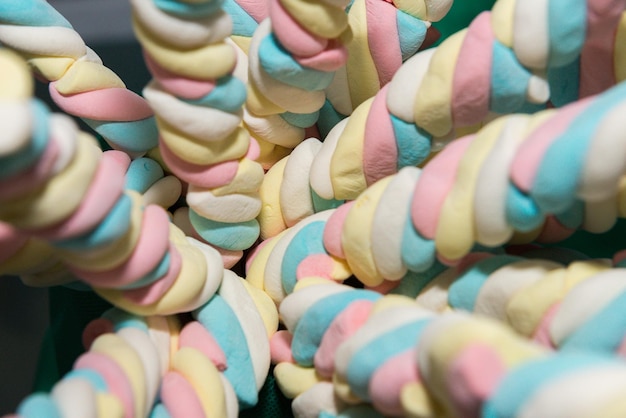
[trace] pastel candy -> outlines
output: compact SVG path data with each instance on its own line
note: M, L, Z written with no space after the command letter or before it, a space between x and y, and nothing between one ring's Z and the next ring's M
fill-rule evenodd
M314 357L314 364L316 369L319 374L325 377L329 378L333 375L335 365L334 360L336 351L341 344L362 326L367 319L373 306L373 301L360 300L351 303L340 313L331 322L323 336L318 349Z
M312 366L315 354L321 342L324 332L330 325L331 320L337 315L338 311L357 300L367 300L374 301L379 297L377 294L366 291L356 292L341 293L335 296L329 296L309 307L304 314L298 321L297 325L293 331L292 354L296 362L304 366Z
M351 170L342 171L341 166L347 164L346 159L337 157L336 162L330 164L331 177L336 184L332 197L342 198L360 193L369 185L406 164L400 151L396 156L398 168L387 162L373 162L370 155L385 155L385 159L392 158L401 148L409 128L414 131L411 135L423 150L413 157L412 165L419 164L429 153L438 149L437 142L446 143L453 138L474 130L492 117L491 113L534 112L544 107L554 90L554 103L561 106L579 98L588 97L587 93L565 99L564 91L572 91L588 82L579 67L581 58L587 49L594 50L591 39L595 34L586 30L588 24L593 26L601 20L608 28L617 28L613 6L602 12L590 12L586 22L587 7L580 1L553 4L543 1L527 4L503 1L495 3L493 13L485 12L475 18L469 28L447 39L437 48L420 52L406 62L386 88L375 94L386 99L375 99L374 103L385 102L386 106L370 106L363 103L373 94L356 101L351 119L359 119L357 126L350 129L351 134L337 142L334 135L329 134L320 155L328 153L340 155L344 140L356 159ZM365 126L375 126L382 133L380 142L367 138L371 129L363 130ZM332 159L326 158L323 163L319 158L311 172L329 170L326 166ZM317 193L329 199L328 188L314 182L312 176L312 183ZM572 10L566 22L556 23L563 10L568 8ZM388 120L396 120L393 133L384 127ZM368 59L359 59L367 69L361 73L370 75ZM355 183L352 179L365 173L366 182ZM597 94L615 83L606 80L603 89L595 89ZM532 72L537 70L549 73L545 79ZM606 52L597 47L598 57L607 58ZM385 167L377 172L372 168L377 163ZM526 22L533 21L533 30L529 31ZM350 12L358 13L362 9L358 5ZM614 40L605 39L609 46ZM403 123L409 125L399 130Z
M72 27L53 7L42 1L30 1L26 3L10 2L1 12L3 25L2 43L13 48L30 61L36 72L49 83L52 98L61 108L71 114L82 118L109 142L110 146L138 155L157 145L157 134L152 111L143 98L128 90L117 76L103 65L99 57L87 47ZM47 42L53 37L57 39L55 43ZM92 123L98 120L105 123Z
M261 201L258 193L263 173L260 165L252 161L256 156L245 158L255 153L249 134L240 126L243 114L242 108L246 95L245 85L234 75L238 56L237 47L225 40L232 32L232 22L227 14L214 4L190 5L178 2L157 2L134 1L132 5L134 13L134 28L142 45L148 66L154 78L144 91L145 96L155 110L157 122L161 131L160 145L164 159L173 173L190 184L186 201L192 209L192 224L198 238L225 251L232 259L252 245L259 233L255 218L260 211Z
M370 400L369 389L369 384L375 370L387 360L414 345L419 338L419 334L428 321L428 316L423 313L414 313L408 310L395 312L391 309L384 311L385 325L378 321L376 315L371 316L366 325L353 335L349 343L342 345L337 352L336 357L337 368L336 372L345 376L351 387L352 392L363 399ZM375 351L377 355L372 356Z
M299 416L310 418L318 417L322 411L329 413L337 413L341 407L341 403L334 394L334 389L332 383L328 382L320 382L299 395L292 401L292 411Z

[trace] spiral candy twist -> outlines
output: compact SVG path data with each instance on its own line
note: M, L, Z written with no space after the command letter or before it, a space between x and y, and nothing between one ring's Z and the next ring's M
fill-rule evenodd
M351 114L356 107L366 100L372 97L385 85L390 82L393 76L404 62L414 55L425 44L427 31L431 23L442 19L452 6L452 2L446 0L430 1L418 0L395 2L365 1L351 1L348 12L348 19L353 37L347 44L348 52L348 60L345 66L339 69L332 84L326 89L327 103L321 111L320 120L321 133L325 136L339 119Z
M239 410L253 407L258 402L258 393L268 373L270 362L269 337L276 331L278 324L277 310L269 298L230 271L226 271L218 292L204 305L193 312L195 320L187 323L176 337L177 342L170 358L170 366L162 381L160 394L161 404L155 406L153 414L158 417L183 417L220 416L237 417Z
M79 117L106 140L111 147L128 153L132 156L139 156L158 145L158 135L152 111L143 98L125 88L123 81L109 69L103 65L99 57L87 47L78 33L74 30L69 22L44 0L7 0L0 7L0 43L19 52L28 62L38 76L49 82L49 89L52 100L64 111L71 115Z
M32 99L32 80L24 73L28 68L14 55L3 49L2 54L3 70L7 71L7 80L21 83L1 88L3 105L23 116L12 120L3 144L1 181L21 185L3 192L0 219L22 232L48 242L72 273L94 287L99 294L116 305L135 313L150 314L166 314L189 311L205 303L219 286L223 275L221 259L216 251L192 238L188 238L170 222L164 209L156 205L143 206L141 195L133 191L124 191L127 169L131 163L129 157L120 151L101 152L92 137L79 131L67 116L51 114L39 101ZM33 121L24 127L24 121Z
M408 298L395 295L367 298L363 291L334 284L305 280L283 302L279 310L292 337L290 347L293 357L278 364L275 370L279 383L285 390L296 389L293 407L296 416L348 416L359 412L379 416L376 410L387 416L479 416L487 411L492 416L532 416L539 413L566 414L582 410L597 416L623 408L618 400L623 389L607 389L612 383L625 380L623 361L586 352L552 353L515 335L510 329L491 319L459 313L433 314ZM301 388L294 376L279 373L281 368L315 369L319 379ZM576 397L575 405L563 401L576 391L585 390L585 396Z
M299 235L300 224L275 237L250 263L255 275L262 271L264 288L290 289L298 276L298 261L294 262L293 254L299 253L295 260L306 260L309 255L320 254L349 269L363 284L374 287L437 269L436 258L447 264L456 264L474 249L494 251L506 243L553 242L563 240L579 228L596 233L607 232L623 213L623 184L624 166L621 157L620 132L624 131L621 115L626 84L622 83L599 96L580 101L557 110L546 110L533 115L511 115L492 122L477 133L453 142L421 169L407 166L396 175L384 178L370 187L354 201L324 214L326 220L315 237L323 239L316 244L308 243L309 252L290 237Z
M452 308L490 316L507 324L524 337L531 338L544 345L564 351L578 350L624 356L626 328L622 323L622 302L626 277L623 267L612 268L605 260L575 260L566 265L550 260L505 255L482 258L461 268L448 269L435 277L422 289L417 297L417 302L426 307L438 311Z
M313 125L317 121L319 109L323 106L326 97L324 90L332 82L335 72L347 62L347 50L345 45L351 34L345 9L349 1L337 2L317 1L313 2L276 0L270 3L269 18L260 23L252 38L248 55L249 63L248 96L245 104L249 115L244 119L251 134L259 141L262 150L267 150L280 158L285 155L284 149L292 149L304 139L305 128ZM261 158L267 161L267 152L263 152Z
M561 106L603 91L623 79L621 70L607 72L602 82L590 83L597 71L575 70L579 64L588 61L595 50L599 61L617 69L624 67L620 43L615 43L614 32L621 39L624 4L618 1L610 2L602 9L605 2L585 1L553 2L544 1L534 2L499 0L491 11L480 14L468 28L448 38L439 47L418 53L405 63L386 87L355 109L348 122L334 127L325 139L323 149L313 163L310 179L313 189L324 199L354 200L368 185L407 166L416 166L452 139L503 113L533 112L545 107L549 99L553 105ZM530 19L538 28L530 31L526 17L532 13L540 13L536 19ZM565 20L558 18L566 14L572 18ZM595 36L605 40L599 43Z
M170 346L174 337L178 335L180 325L174 318L154 317L140 318L114 309L105 313L104 318L95 321L86 329L83 340L89 350L77 358L71 371L56 383L49 394L35 393L24 399L17 408L17 417L24 418L59 417L63 418L78 417L90 418L101 417L133 417L148 416L157 397L160 383L167 370L170 357Z
M268 297L228 270L217 293L193 314L197 319L183 325L177 316L138 316L113 308L89 324L83 333L83 342L88 351L76 360L73 370L54 386L50 394L32 394L19 405L18 413L22 418L57 416L62 417L108 417L112 416L135 417L149 416L178 418L211 416L236 417L240 409L252 407L257 403L257 394L267 375L270 361L269 338L276 330L278 322L277 310ZM78 402L71 397L77 393L86 395Z
M237 252L241 258L241 251L253 245L258 236L258 224L255 219L261 207L258 189L262 181L263 169L255 160L258 155L258 148L241 124L242 106L246 96L245 86L233 73L237 60L236 49L225 39L230 35L232 25L229 16L220 8L221 2L203 2L192 4L175 1L156 3L151 1L137 0L132 2L134 13L134 25L136 33L143 46L147 64L155 78L143 92L156 113L161 136L160 147L161 156L170 170L189 185L186 198L190 208L189 217L196 231L206 242L229 253Z
M250 95L244 121L254 137L259 140L262 150L261 159L271 165L305 138L305 129L315 123L324 137L332 126L347 115L363 101L373 95L388 82L403 62L415 53L423 43L430 22L442 18L451 6L449 1L427 2L420 0L395 4L362 0L347 4L322 2L318 5L298 6L298 2L272 1L269 10L271 29L260 26L259 34L252 38L250 53ZM338 35L349 27L350 35ZM335 22L321 27L319 21ZM338 9L347 6L347 16Z

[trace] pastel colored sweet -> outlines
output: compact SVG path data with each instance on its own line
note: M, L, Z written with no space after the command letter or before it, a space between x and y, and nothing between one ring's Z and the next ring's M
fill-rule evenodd
M305 134L303 128L290 124L281 115L263 115L265 116L256 115L244 108L244 116L243 118L245 125L251 134L257 138L270 143L292 149L300 143L304 138Z
M341 281L348 279L352 272L343 257L337 257L329 253L323 237L329 227L323 222L317 221L306 225L297 231L288 244L281 268L283 286L289 293L296 281L313 276L326 278L330 280Z
M260 67L258 48L260 47L260 40L270 32L270 21L266 20L260 24L252 40L249 54L250 76L262 93L271 99L272 102L284 109L296 113L309 113L320 108L324 100L324 96L323 92L317 91L310 92L302 89L285 85L274 79Z
M505 321L507 320L507 306L504 302L510 300L516 293L520 289L531 285L538 280L542 279L547 273L556 269L561 268L560 264L544 260L525 260L506 265L492 273L482 287L477 297L474 311L478 313L483 313L489 316Z
M622 100L623 94L620 84L598 96L585 111L589 118L574 120L563 134L572 137L573 143L569 146L563 144L562 136L558 137L547 150L538 169L532 188L532 194L538 205L545 211L550 211L554 213L561 212L569 205L573 204L578 186L578 181L584 162L584 154L592 140L593 136L592 132L596 130L599 121L605 117L607 112ZM553 179L550 189L551 197L546 196L546 191L542 189L546 181L545 177L549 170L545 165L544 161L550 160L557 163L562 158L567 158L569 168L568 176L574 177L569 180Z
M474 124L476 120L481 120L487 115L489 107L489 87L491 76L491 71L467 71L481 65L481 61L488 62L492 60L492 50L488 48L482 48L481 45L493 43L493 36L489 13L482 13L473 20L468 31L459 54L457 68L454 73L453 86L453 93L456 99L452 101L452 117L455 123L462 126Z
M251 255L253 256L248 258L249 263L246 267L246 279L250 284L258 289L264 290L264 272L268 257L269 257L274 247L278 242L280 237L287 232L284 231L275 237L261 242L261 244L255 248L259 250Z
M472 136L456 141L447 148L445 153L438 154L423 170L414 191L411 212L411 217L416 230L425 238L433 240L436 234L436 227L438 224L440 211L445 201L445 198L456 175L456 168L459 160L470 145ZM426 196L428 196L430 204L427 203Z
M474 205L474 218L476 223L475 240L482 245L491 246L501 245L511 238L513 231L507 221L505 201L496 197L506 194L509 182L507 173L513 159L517 157L516 152L521 142L526 127L527 121L524 116L508 118L504 127L499 137L487 156L485 162L478 175L476 182Z
M100 156L95 144L89 140L82 141L77 151L79 156L75 157L65 170L50 181L45 189L39 190L24 197L5 203L0 213L3 219L24 228L36 228L62 221L80 204L80 198L86 191L95 172ZM49 207L56 207L52 212ZM74 190L70 194L68 190ZM28 211L24 210L28 206Z
M372 399L372 403L376 409L386 414L391 414L400 415L405 412L402 406L401 397L403 388L411 383L419 381L417 365L413 364L414 360L413 354L411 350L407 350L402 353L390 358L380 367L374 372L369 383L369 394Z
M234 312L229 306L219 295L216 295L196 313L197 318L206 328L210 330L222 348L227 357L227 362L229 366L225 371L225 376L230 382L237 395L238 401L241 408L254 405L257 401L256 379L250 354L250 349L243 331Z
M312 187L316 194L325 199L331 199L335 197L335 193L330 171L332 159L340 138L347 126L348 119L344 119L333 127L325 139L323 147L318 152L314 160L310 173L310 182Z
M541 413L550 413L554 406L547 402L545 398L557 396L567 396L571 393L575 393L581 387L587 387L591 390L584 397L584 401L579 398L568 404L563 406L560 412L565 414L572 413L587 413L592 414L597 412L594 409L603 404L610 403L609 399L616 396L614 387L619 387L622 377L620 373L614 369L606 367L595 367L589 370L582 370L572 375L556 377L542 386L542 388L529 399L522 408L520 416L531 416L539 410L544 411ZM593 385L589 384L593 381Z
M92 242L91 247L81 249L78 245L74 246L73 239L67 249L63 247L67 241L62 241L60 256L67 262L75 267L87 269L93 271L103 271L116 266L128 258L140 236L142 214L140 206L140 196L132 193L129 198L117 203L120 207L112 218L107 220L115 220L117 216L128 216L127 220L120 225L118 230L109 231L114 236L108 236L102 230L107 227L107 222L103 222L85 236L81 236L77 241L80 243L95 238L95 246Z
M321 142L314 138L310 138L302 142L302 145L291 153L285 166L285 170L283 174L283 181L280 187L280 203L286 226L292 226L307 216L312 214L314 209L308 178L309 168L314 157L321 147Z
M219 375L224 391L224 397L226 412L228 418L236 418L239 414L239 406L238 406L236 394L230 383L223 374Z
M49 130L48 125L42 122L47 118L49 113L48 109L39 102L31 100L28 103L28 111L32 114L34 121L33 128L27 139L27 143L12 155L6 155L1 158L3 165L0 171L0 176L4 178L10 177L28 169L35 161L43 155L48 142Z
M159 115L163 122L169 125L177 127L181 132L203 142L214 142L222 140L235 129L241 119L241 115L219 111L209 107L205 107L195 106L176 99L159 88L158 84L153 82L145 88L144 94Z
M280 202L280 186L288 159L285 157L274 164L267 172L263 178L263 182L260 188L259 193L261 199L264 203L258 217L260 228L261 228L260 237L265 240L275 236L286 229L287 225L285 223Z
M525 289L522 289L514 295L509 304L508 310L508 317L512 325L524 335L530 335L539 320L536 315L542 315L551 306L560 300L564 294L556 289L562 289L566 292L581 281L595 274L608 268L607 266L597 262L589 263L579 263L571 263L566 271L555 270L546 275L544 279L539 281Z
M327 228L325 228L323 238L325 247L329 253L337 257L345 258L341 241L341 232L347 216L355 201L350 201L341 206L334 211L328 219L327 224Z
M249 295L245 286L241 283L242 279L231 272L227 270L222 281L218 294L231 306L241 325L249 347L254 346L254 350L250 353L256 380L257 392L261 388L266 377L270 362L270 357L269 342L263 321L256 307L254 299Z
M320 379L316 374L314 369L302 367L295 364L287 363L279 363L274 369L274 375L276 379L276 384L287 399L293 399L320 383Z
M549 6L545 1L524 5L513 2L497 2L492 13L484 12L474 20L468 29L446 39L438 48L421 52L409 60L390 82L387 91L376 94L386 96L387 110L378 105L370 108L359 124L369 124L385 132L384 141L369 140L356 130L345 139L353 153L364 148L363 155L385 155L392 159L395 152L389 138L389 129L373 121L402 120L411 126L415 136L424 142L425 154L415 160L420 160L438 148L437 142L447 143L453 138L476 129L486 120L491 118L490 113L533 112L541 109L554 96L553 104L561 106L580 98L577 87L585 83L579 61L585 48L593 49L591 40L585 37L585 16L588 10L580 3L571 4L572 13L566 24L561 27L556 23L561 5ZM398 168L387 162L379 173L368 165L378 163L369 158L357 163L358 167L339 175L341 171L331 166L333 181L339 186L332 192L338 197L361 192L369 185L403 166L402 157L398 152L397 160ZM611 8L590 19L596 22L603 21L607 28L618 28ZM320 155L334 154L343 148L334 139L320 151ZM355 185L351 180L342 185L342 178L356 178L357 174L366 173L367 182L352 190ZM311 178L313 186L319 195L329 198L329 188ZM367 62L360 73L369 75L369 60L358 59L359 63ZM405 138L394 125L393 135L401 145L401 138ZM533 20L535 30L530 31L522 22ZM532 74L539 69L550 74L544 78ZM337 166L345 164L345 158L338 158ZM529 18L535 9L540 11L540 15ZM360 9L358 5L349 11L357 14ZM315 172L327 169L313 166ZM597 50L606 59L606 51ZM400 9L408 4L397 4ZM576 33L569 38L565 33Z
M242 69L236 70L237 60L243 56L235 45L225 41L232 30L232 22L224 11L212 4L190 5L167 1L156 3L138 1L133 3L134 28L143 48L149 68L154 78L143 92L154 109L161 136L160 142L161 154L173 173L189 184L187 200L191 209L191 225L195 231L194 236L220 249L226 254L225 261L231 265L241 256L241 250L249 248L259 235L258 223L254 220L262 205L258 195L263 173L261 166L244 157L257 153L258 145L241 125L246 92L245 85L234 75L242 75Z
M190 79L182 77L177 74L159 66L149 54L143 54L146 65L151 73L155 75L161 85L168 91L172 92L185 99L199 99L209 94L215 87L217 81L211 80L204 80Z
M583 353L578 354L564 354L557 356L540 359L525 365L518 370L512 372L507 375L504 381L501 382L496 391L485 405L484 407L496 416L502 416L507 413L519 413L525 402L534 392L534 390L521 391L515 394L512 393L511 385L527 379L534 378L539 385L546 384L550 381L566 375L580 373L595 367L602 368L606 367L605 358L599 358Z
M421 376L426 380L433 383L428 387L435 392L435 397L444 402L442 406L452 412L459 403L452 399L453 393L448 392L452 384L445 381L446 371L451 359L457 357L458 353L480 341L489 346L493 356L499 359L500 364L505 367L510 367L541 356L543 351L535 346L520 343L519 339L511 331L494 321L476 321L469 317L457 314L445 316L431 323L423 332L416 354ZM478 397L480 392L472 395ZM486 374L484 378L490 378Z
M196 349L189 347L183 347L176 352L172 361L173 370L181 374L191 385L196 393L203 395L198 397L201 405L204 416L226 416L225 407L224 396L219 373L213 364ZM171 402L178 404L174 394L172 394Z
M296 397L292 402L292 409L295 415L305 418L317 418L322 412L336 414L343 406L341 402L334 395L334 389L332 383L323 381L318 383Z
M334 359L336 351L341 344L362 326L368 317L373 305L373 301L363 300L357 300L349 305L333 319L323 336L314 357L314 364L317 371L321 376L328 378L332 377L334 371L335 363Z
M280 304L279 311L282 319L287 329L293 331L296 327L298 322L307 309L317 301L322 299L330 295L346 292L350 290L347 286L337 285L331 282L311 285L309 289L305 292L295 292L287 296L284 302Z
M331 183L333 188L335 198L340 199L353 200L366 186L364 177L361 172L353 167L353 164L360 166L363 159L362 148L356 146L355 142L363 137L365 121L373 100L367 100L358 108L352 114L337 142L337 146L332 156L330 170Z
M318 221L325 221L333 211L326 211L317 213L305 219L292 228L289 229L276 244L272 250L267 260L264 271L264 289L269 296L276 302L281 301L286 295L286 289L283 288L282 279L282 267L284 256L290 242L300 229L313 222Z
M89 383L78 379L71 379L60 382L52 389L51 396L60 411L60 416L67 417L78 417L82 416L86 418L93 418L97 417L96 402L96 393Z
M197 25L189 25L184 21L167 13L159 8L152 2L140 0L135 0L131 3L134 9L141 12L141 22L145 25L146 29L169 37L174 42L179 46L188 48L197 46L206 43L214 43L222 39L230 34L232 29L232 23L225 13L214 13L207 16L200 17Z
M350 211L347 215L346 220L343 226L341 240L344 254L351 268L364 284L369 285L376 285L381 283L383 278L381 274L377 271L374 259L369 250L372 246L371 242L377 238L373 233L371 224L364 219L371 219L382 196L392 178L388 177L378 182L358 198Z
M418 338L420 333L428 322L429 313L397 308L397 310L391 309L386 310L384 315L372 315L368 321L347 343L340 346L336 354L336 367L335 372L345 377L350 385L352 392L362 399L371 400L368 391L369 382L374 372L382 363L414 345ZM378 320L382 316L384 320Z
M437 251L446 258L454 260L458 259L470 250L475 240L475 233L472 220L474 216L472 202L477 182L478 172L487 154L497 139L501 129L499 124L500 120L496 120L480 131L465 152L458 166L455 183L442 206L435 237ZM451 239L453 234L455 238Z
M106 355L90 352L79 357L74 365L74 370L92 370L98 373L106 383L109 390L121 403L125 417L133 416L133 395L131 386L129 381L121 367Z
M158 384L162 376L159 363L158 353L156 349L145 331L136 329L131 327L127 327L118 331L118 333L136 352L140 353L140 359L144 374L144 379L146 383L146 392L144 408L148 411L152 406L153 400L157 396Z
M330 383L316 383L311 374L312 369L303 369L288 363L281 363L277 369L278 384L288 397L301 396L298 406L308 405L316 411L321 407L330 409L325 414L358 413L378 414L368 404L354 410L336 400L336 395L352 403L355 394L373 390L376 375L383 372L388 363L379 358L381 351L372 350L370 345L380 345L396 351L399 355L389 357L403 373L388 376L393 382L379 380L381 396L378 401L384 412L403 415L412 411L431 414L446 413L452 416L477 416L482 409L501 416L539 413L545 408L557 414L570 412L569 405L561 407L547 400L550 393L553 398L558 393L574 393L587 380L607 376L608 381L592 394L593 402L588 403L579 397L583 409L590 412L597 408L608 411L618 407L614 400L619 390L609 382L621 382L621 367L610 368L620 363L609 357L580 352L572 353L549 352L515 335L510 329L495 321L478 316L456 313L437 316L427 313L408 298L383 297L374 305L375 309L357 327L357 333L346 335L347 339L338 348L339 357L334 362L341 371L345 360L352 368L348 367L350 387L342 376L335 376L332 381L335 397L329 398ZM428 322L415 342L398 335L398 343L407 345L401 350L386 331L403 329L401 324L412 325L416 324L409 318L415 316ZM305 294L299 300L305 300L319 285L312 284L298 289L284 301ZM350 349L355 350L356 355L345 355ZM368 379L370 367L376 367ZM356 362L368 358L370 362ZM392 325L395 321L400 328Z
M155 312L172 313L178 311L192 310L187 308L200 306L210 297L218 286L221 278L222 272L215 269L208 269L207 265L214 266L221 261L219 254L214 250L204 247L194 245L191 238L184 240L180 238L170 238L177 242L178 248L182 250L182 265L176 280L158 300L148 305L137 305L131 300L125 298L126 291L114 289L97 289L98 293L121 308L145 315L154 314Z
M289 362L294 363L295 361L292 356L291 349L292 334L285 330L279 330L271 337L270 342L271 362L275 364L282 362Z
M412 191L419 177L421 171L408 167L401 170L391 181L384 191L373 218L372 235L372 252L377 270L385 279L396 280L404 276L407 270L401 259L401 238L405 221L408 217L409 205Z
M623 291L621 287L621 277L623 273L620 269L614 269L601 273L580 284L570 291L561 304L550 326L550 333L554 342L565 347L574 347L582 344L590 349L603 347L604 350L611 351L611 347L615 350L622 339L623 332L619 322L612 323L610 332L603 333L602 338L593 328L593 323L604 322L604 317L614 314L619 305L619 300ZM581 293L589 295L592 291L596 303L582 305L577 313L572 310L572 305L580 303Z
M245 222L256 217L259 213L261 209L261 201L256 194L234 193L221 196L216 196L208 190L196 188L193 185L188 188L187 199L188 203L193 209L194 213L217 222L232 223Z
M88 190L79 206L69 218L51 228L35 231L36 235L43 238L65 239L82 234L93 228L112 208L120 196L124 179L123 165L118 164L115 156L111 154L119 151L111 151L104 154Z
M182 183L177 177L169 175L171 176L166 176L156 181L143 195L143 199L146 205L151 205L151 204L159 206L165 209L174 205L180 198L182 191Z
M318 301L307 308L305 313L300 317L294 330L293 328L292 354L296 362L303 366L312 366L314 363L314 358L318 348L321 344L324 333L340 310L344 309L348 305L358 301L365 300L374 301L380 297L378 294L364 290L359 292L343 292L336 295L329 295Z
M249 125L253 136L261 141L292 148L305 139L304 128L315 124L325 103L326 92L321 90L332 85L335 72L340 71L348 59L346 45L349 35L345 1L330 3L321 2L313 4L306 4L300 1L288 2L276 0L269 3L269 17L256 26L248 50L250 74L247 104L248 116L243 118L256 121ZM291 125L291 136L276 135L274 126L284 129ZM289 145L285 142L288 137Z
M208 187L218 187L231 181L236 174L237 168L236 162L232 160L209 165L200 165L188 162L171 151L167 146L164 141L160 141L160 152L165 162L177 172L180 179L199 186Z
M167 416L177 417L187 416L198 417L204 414L201 404L190 383L181 375L175 372L168 372L163 379L161 393L163 403Z
M508 178L509 167L517 167L517 145L523 151L526 139L531 140L552 119L560 116L562 124L574 115L578 104L561 110L541 112L532 117L516 115L499 119L487 125L475 135L470 135L449 145L427 164L414 187L412 197L411 223L404 222L401 245L401 262L413 273L421 273L434 266L435 257L448 264L462 263L463 258L480 244L492 246L510 241L527 243L536 238L542 242L556 242L569 236L579 227L601 232L612 226L618 213L616 207L616 188L606 200L582 201L578 197L571 203L571 194L576 193L571 181L567 185L547 168L553 159L563 161L565 153L561 156L556 150L542 156L541 166L546 168L536 192L556 203L549 194L553 187L560 187L563 198L556 214L546 213L535 202L535 194L528 196L514 186ZM332 255L345 258L352 272L367 285L378 285L384 279L377 270L372 249L377 248L359 234L366 234L372 224L384 189L388 186L383 182L373 185L365 195L369 206L358 216L355 210L346 206L334 212L332 227L329 223L322 234L325 247ZM615 88L586 106L591 106L601 115L619 101L621 89ZM277 270L278 261L298 229L294 229L287 238L280 241L270 258L272 267L267 271ZM590 143L591 122L585 129L578 129L580 148L563 151L576 153L577 162L581 162L582 149ZM348 246L363 246L354 251L345 251L344 244L336 245L336 238L352 230L360 239L345 238ZM387 230L387 223L382 219L376 224L380 231ZM296 263L307 258L303 254L289 260ZM277 297L283 290L266 286ZM573 165L571 170L581 172L584 165ZM266 275L266 283L278 283L277 277L269 281ZM320 249L311 245L311 256ZM494 161L485 169L484 161ZM297 270L296 266L290 266L290 271ZM520 158L529 154L519 153ZM324 151L323 146L316 158ZM292 273L288 281L293 282Z
M254 219L244 222L238 223L231 223L215 221L202 217L190 209L189 218L197 233L207 242L218 247L224 248L228 250L242 250L251 247L259 235L259 227L258 222Z
M76 116L85 117L88 124L95 126L97 131L115 148L141 155L156 145L157 135L152 112L143 99L125 88L120 79L103 65L98 56L87 47L72 27L53 7L42 1L29 1L25 3L12 3L2 10L2 43L16 50L31 62L36 72L46 81L51 82L50 86L52 97L61 108ZM92 124L94 120L104 121L110 125ZM79 106L71 105L78 100L83 103ZM49 42L54 37L57 42Z

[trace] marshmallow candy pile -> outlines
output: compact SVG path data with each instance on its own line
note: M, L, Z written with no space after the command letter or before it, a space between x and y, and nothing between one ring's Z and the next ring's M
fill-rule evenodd
M77 291L93 291L113 306L88 325L81 336L85 351L49 392L27 395L10 418L110 417L139 418L235 417L263 401L260 391L272 381L288 400L296 417L601 417L626 415L626 370L625 253L622 245L602 258L591 258L576 248L554 246L578 233L606 234L626 215L624 140L626 2L622 0L498 0L491 11L479 14L468 27L431 49L432 25L452 8L451 0L270 0L131 0L133 26L152 79L140 96L127 90L120 78L104 66L65 19L43 0L6 0L0 9L0 273L17 275L29 286L66 286ZM32 73L49 86L51 98L66 115L53 113L33 95ZM93 136L80 130L70 116L80 117L114 149L102 151Z

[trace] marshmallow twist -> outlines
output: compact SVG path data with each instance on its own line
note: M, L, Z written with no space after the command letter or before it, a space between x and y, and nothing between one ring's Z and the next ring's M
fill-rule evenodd
M27 67L18 57L3 49L1 57L8 87L0 86L2 106L11 108L26 117L13 119L1 158L0 180L5 184L17 184L19 188L3 187L0 209L0 220L23 234L42 240L54 248L54 253L67 267L71 273L90 285L102 296L115 305L139 314L168 314L193 310L208 301L219 286L224 272L219 252L187 236L169 221L168 215L162 207L146 203L136 191L124 190L127 178L137 180L136 176L125 177L131 162L127 155L119 151L102 152L91 135L80 132L69 117L50 113L43 104L32 98L32 80L27 75ZM156 201L162 200L161 193L170 187L154 186ZM46 248L24 254L41 254ZM16 128L25 121L33 121L22 128Z
M255 160L258 155L258 147L241 125L242 107L246 97L246 86L233 73L238 58L235 47L225 39L231 34L232 21L220 7L222 2L206 2L192 3L173 1L155 3L149 0L132 0L135 33L143 46L146 61L154 78L144 90L146 98L155 111L160 133L160 154L168 168L179 178L189 184L186 196L190 209L189 218L194 228L202 239L229 254L241 252L253 245L258 236L258 224L255 219L262 205L257 191L263 179L263 169Z
M326 199L352 200L368 186L406 166L414 166L424 163L433 151L437 151L454 138L475 130L498 115L512 113L532 113L544 108L548 102L561 106L603 91L622 80L624 61L619 41L623 27L623 2L602 2L577 0L552 2L544 1L531 2L502 0L497 2L491 12L484 12L475 18L468 28L453 35L436 48L420 52L403 64L386 87L356 108L345 125L337 125L329 133L319 154L312 166L310 180L316 193ZM608 70L588 70L582 63L597 59L599 66ZM590 82L599 78L598 71L605 75L600 82Z
M278 327L278 312L269 297L228 270L218 291L208 302L192 313L196 319L181 325L181 319L176 316L137 316L115 308L106 311L102 317L91 322L83 332L83 343L88 351L76 360L73 370L57 383L49 395L35 394L26 398L18 408L18 414L24 418L50 416L55 411L59 417L107 417L112 416L135 417L169 417L173 418L215 416L237 417L239 410L254 406L258 400L258 393L268 373L270 362L269 339ZM85 394L85 398L77 401L70 399L71 391ZM42 408L49 408L44 415Z
M417 294L417 303L434 311L444 311L451 308L489 316L506 323L521 335L534 340L541 344L564 351L578 350L623 356L626 336L626 326L622 320L622 302L626 281L626 271L621 267L623 260L619 259L616 268L612 268L608 260L595 260L575 259L568 263L538 258L540 252L530 258L515 256L495 256L485 257L445 271L435 277Z
M282 360L275 369L279 386L295 397L292 408L297 417L322 416L347 416L358 411L376 416L450 416L467 417L480 416L486 410L493 416L528 416L550 414L569 414L582 410L601 415L610 411L614 413L623 407L619 400L623 390L613 385L626 379L624 364L619 360L583 351L553 353L520 337L496 320L457 312L438 315L425 309L412 299L396 295L380 296L370 300L356 294L364 291L308 279L299 284L297 290L283 301L280 310L292 338L290 345L293 355L291 360ZM302 387L297 379L311 369L317 371L317 379ZM315 360L312 364L300 359L303 352ZM575 390L584 391L585 396L569 397ZM279 373L283 369L300 370L297 374Z
M88 351L77 358L70 372L54 385L50 393L35 393L25 398L17 407L17 416L22 418L51 417L69 418L74 417L94 418L101 417L144 417L149 415L156 400L160 383L169 366L171 345L180 330L180 325L175 318L155 317L140 318L115 309L105 313L103 318L96 320L89 325L82 337Z
M25 58L38 76L49 83L49 89L52 100L64 111L73 116L79 117L106 140L112 148L126 152L134 157L142 155L158 145L158 135L153 113L143 98L127 89L121 79L112 71L103 65L100 59L85 43L69 22L44 0L10 0L2 3L0 7L0 42L6 47L16 50Z
M365 190L356 200L324 213L325 224L320 226L322 243L307 245L312 249L309 254L293 240L304 222L312 222L315 217L309 217L273 238L251 262L250 269L255 275L262 271L264 288L282 289L270 293L279 296L290 288L288 284L300 277L297 265L287 268L294 261L284 256L300 250L299 261L318 253L345 267L367 286L373 287L407 281L438 268L437 260L449 265L457 264L473 251L499 252L502 245L538 242L559 242L580 228L597 234L608 231L619 217L624 217L623 192L624 165L619 153L623 119L621 115L626 84L622 83L602 94L558 109L545 110L534 115L511 115L492 122L477 133L457 140L441 151L421 169L406 166L398 174L384 178ZM334 270L333 264L328 264L329 272Z
M248 94L244 119L247 128L260 143L262 151L261 159L270 165L300 143L305 138L305 128L314 125L326 98L325 90L331 83L337 70L346 64L348 57L346 44L352 34L345 9L347 1L334 2L318 1L310 2L286 0L276 0L269 3L269 17L261 22L254 32L248 53L249 65Z

